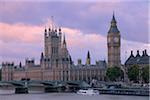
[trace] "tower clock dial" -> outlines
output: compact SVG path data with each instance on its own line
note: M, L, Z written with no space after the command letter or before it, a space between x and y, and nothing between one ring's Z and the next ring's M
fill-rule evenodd
M114 42L118 42L119 40L118 36L117 38L116 36L114 39Z

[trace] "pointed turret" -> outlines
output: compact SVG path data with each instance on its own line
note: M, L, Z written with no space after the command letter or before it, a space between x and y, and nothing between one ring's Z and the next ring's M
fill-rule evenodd
M61 36L62 35L61 28L59 28L59 35Z
M61 33L61 28L59 28L59 33Z
M44 55L43 56L43 51L41 54L41 59L43 59Z
M45 27L45 33L47 33L47 29Z
M68 50L67 51L67 46L65 38L65 33L63 37L62 45L61 48L62 46L61 52L62 56L67 57L68 59L69 55Z
M45 26L45 28L44 33L46 38L47 35L47 30Z
M63 42L63 48L66 48L66 44L65 35L64 33Z
M86 60L86 64L89 65L91 64L90 52L88 51Z
M117 27L117 24L114 13L113 14L111 22L111 26L108 32L109 33L120 33L120 32Z
M22 67L22 63L20 61L19 65L20 69Z
M87 57L89 60L90 58L90 52L88 50Z
M49 27L48 32L50 37L51 32L51 28Z
M113 16L111 22L112 23L117 23L115 19L115 16L113 11Z

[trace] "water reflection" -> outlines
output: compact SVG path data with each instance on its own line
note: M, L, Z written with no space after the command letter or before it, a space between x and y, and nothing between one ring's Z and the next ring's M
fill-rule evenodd
M115 95L105 95L91 96L87 96L79 95L75 93L44 93L41 91L30 91L29 94L16 94L15 95L14 90L0 90L0 100L149 100L149 98L148 97L136 96L131 96Z

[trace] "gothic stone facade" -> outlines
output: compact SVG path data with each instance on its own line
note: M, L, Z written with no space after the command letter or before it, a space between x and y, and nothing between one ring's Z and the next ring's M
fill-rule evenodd
M74 64L68 51L66 43L65 36L63 36L63 42L62 39L62 34L61 29L57 30L51 29L49 27L48 31L47 29L45 29L44 36L44 54L42 51L40 61L40 65L35 65L34 59L27 59L26 58L24 67L21 63L18 66L14 65L14 63L7 62L3 62L2 65L2 80L8 81L13 80L20 80L24 78L28 78L32 80L60 80L64 81L75 80L79 80L90 81L94 78L96 78L98 80L104 80L105 73L106 69L106 62L104 61L97 61L95 65L92 65L90 62L90 54L88 51L87 57L86 64L83 65L80 59L77 65Z
M107 39L108 54L108 67L120 67L121 66L120 53L121 39L121 37L120 32L117 27L117 23L115 19L114 15L113 13L113 17L111 22L111 26L108 32Z

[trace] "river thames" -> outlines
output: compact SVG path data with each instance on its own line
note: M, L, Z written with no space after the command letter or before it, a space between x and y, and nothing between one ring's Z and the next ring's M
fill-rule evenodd
M7 90L0 90L0 100L149 100L149 97L147 96L134 96L118 95L103 95L103 94L92 96L85 96L74 93L48 93L36 92L34 91L33 93L33 91L28 94L15 94L14 91L10 90L9 91Z

